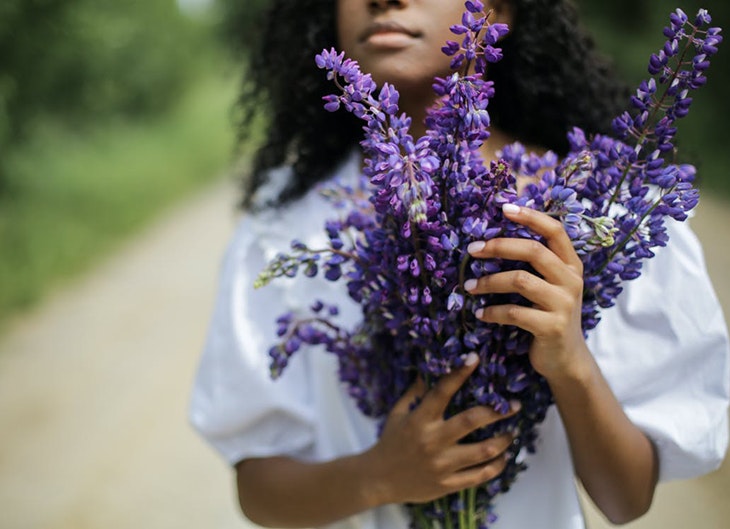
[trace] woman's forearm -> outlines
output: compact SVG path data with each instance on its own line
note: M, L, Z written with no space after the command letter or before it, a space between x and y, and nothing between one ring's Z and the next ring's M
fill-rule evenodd
M265 527L290 528L301 528L322 526L376 506L378 502L367 478L367 465L362 455L355 455L320 463L307 463L287 457L271 457L245 460L236 466L239 501L243 512L252 522Z
M658 473L658 462L653 444L627 417L594 360L590 357L580 370L569 374L557 381L550 382L557 406L566 429L576 473L591 499L612 523L626 523L644 514L650 507L656 486Z

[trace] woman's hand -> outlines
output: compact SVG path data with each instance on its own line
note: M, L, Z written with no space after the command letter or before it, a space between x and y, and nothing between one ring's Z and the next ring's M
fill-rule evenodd
M425 502L488 481L502 472L506 464L505 454L513 440L512 435L501 435L478 443L460 444L460 440L473 431L510 416L520 409L516 404L508 415L501 415L488 407L474 407L445 420L443 415L451 399L477 366L478 356L473 354L468 356L464 366L443 377L428 391L422 381L418 381L400 398L389 415L380 438L375 445L366 451L321 462L306 462L286 456L278 456L246 459L236 465L239 500L242 510L251 521L265 527L299 528L324 526L366 510L390 503Z
M515 414L520 408L516 402L509 414L502 415L487 407L473 407L445 420L444 413L453 396L473 372L478 362L478 356L472 353L467 357L465 365L440 379L428 392L423 381L419 380L400 398L389 415L380 439L364 456L367 458L375 504L418 502L427 502L451 493L481 484L499 475L505 468L507 461L506 453L513 440L512 434L501 435L479 442L460 445L459 440L472 432Z
M515 414L520 408L516 404L506 416L486 407L474 407L445 420L444 413L453 396L473 372L479 362L476 353L466 357L465 365L442 378L428 391L423 381L416 382L399 400L389 414L380 439L367 451L320 462L308 462L285 456L277 456L245 459L236 465L239 502L243 511L252 522L265 527L299 528L324 526L373 508L390 503L425 502L483 483L497 476L504 470L507 460L505 454L514 439L508 434L469 444L458 443L469 433Z
M518 293L531 302L533 306L505 305L488 306L477 311L477 317L486 322L518 326L535 336L530 349L530 360L534 368L550 382L557 382L565 376L573 376L587 368L590 358L581 327L581 312L583 288L583 266L560 222L544 213L507 204L502 211L509 219L530 229L545 238L545 244L532 240L516 238L497 238L484 242L471 243L469 253L476 258L499 258L529 263L537 273L535 274L522 270L501 272L465 282L465 289L472 294Z
M526 262L532 266L536 274L520 271L499 272L467 283L464 288L474 294L503 293L518 293L531 302L533 306L501 305L485 307L477 316L484 321L518 326L534 335L529 354L532 365L549 383L566 431L576 473L589 495L610 521L619 524L633 520L647 511L651 503L657 481L658 463L652 442L627 417L601 372L585 342L581 326L582 282L583 267L562 225L544 213L507 204L503 209L507 217L544 237L545 244L530 240L514 238L499 238L469 246L470 254L477 258L499 258Z

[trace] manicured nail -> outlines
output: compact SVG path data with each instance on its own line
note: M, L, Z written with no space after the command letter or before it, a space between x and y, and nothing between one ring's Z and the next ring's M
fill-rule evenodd
M472 366L478 362L479 358L477 354L473 352L470 352L466 357L465 361L465 365L468 366Z
M475 316L479 319L481 319L482 318L484 313L484 309L482 308L480 308L475 311Z
M508 203L507 203L502 206L502 208L504 213L509 214L518 214L520 211L520 207L516 205Z
M475 289L478 285L478 281L475 279L470 279L466 281L465 280L464 286L465 290L470 292Z
M477 241L470 243L467 248L467 251L471 254L477 253L481 251L485 246L485 242L481 241Z
M517 400L510 400L509 402L511 410L516 412L521 410L522 406L521 402Z

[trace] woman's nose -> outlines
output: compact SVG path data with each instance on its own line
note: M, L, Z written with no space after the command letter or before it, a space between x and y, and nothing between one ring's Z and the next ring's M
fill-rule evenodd
M375 10L384 10L390 8L401 8L406 6L409 0L368 0L368 5L370 9Z

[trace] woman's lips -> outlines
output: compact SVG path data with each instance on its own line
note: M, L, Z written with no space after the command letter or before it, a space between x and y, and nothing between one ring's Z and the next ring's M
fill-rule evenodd
M394 22L376 22L367 28L360 38L361 42L365 42L376 45L381 45L385 46L392 45L398 45L411 39L420 36L417 32L410 30L399 24Z

